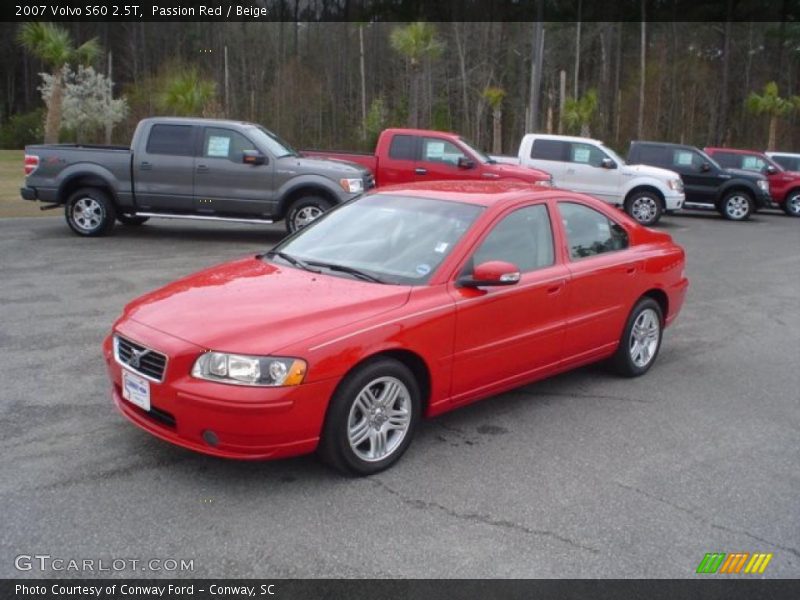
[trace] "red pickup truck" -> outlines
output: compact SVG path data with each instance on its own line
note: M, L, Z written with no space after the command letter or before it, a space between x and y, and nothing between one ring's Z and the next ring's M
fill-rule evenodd
M550 174L534 168L498 163L457 134L429 130L407 129L385 129L380 135L373 154L302 150L302 155L342 160L362 165L370 169L375 177L376 186L381 186L419 181L448 180L513 180L548 186L552 181Z
M762 152L727 148L704 148L705 152L711 156L724 167L748 170L762 173L767 177L769 184L769 190L773 203L781 207L788 216L800 217L800 172L786 170L780 165Z

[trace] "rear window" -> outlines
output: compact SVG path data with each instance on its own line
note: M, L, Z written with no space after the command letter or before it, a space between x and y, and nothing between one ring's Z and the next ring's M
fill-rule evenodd
M655 146L640 146L638 149L638 154L632 162L651 165L658 165L663 166L667 164L665 149Z
M146 149L147 153L182 156L194 156L193 139L193 127L190 125L154 125L151 130Z
M389 153L390 158L401 160L416 160L415 143L415 137L408 135L395 135L392 139L390 146Z
M560 161L567 161L568 153L568 144L562 141L545 139L535 139L532 145L531 152L531 158L543 160Z
M726 168L740 168L741 164L741 156L735 153L725 152L715 152L713 156L718 163L722 166Z

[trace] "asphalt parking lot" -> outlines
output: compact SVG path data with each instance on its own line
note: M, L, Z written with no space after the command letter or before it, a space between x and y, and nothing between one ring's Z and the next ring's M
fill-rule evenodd
M391 470L367 479L345 479L309 457L276 462L233 462L201 456L160 441L125 421L111 404L100 343L127 300L196 269L271 246L283 236L283 228L152 221L139 229L119 227L109 238L81 239L71 233L60 217L0 220L0 344L0 417L2 425L0 577L52 577L78 574L15 570L14 558L21 554L45 554L66 559L159 558L194 559L194 572L175 573L122 571L121 576L270 577L691 577L706 552L773 552L765 577L800 576L800 380L800 222L776 213L756 215L750 223L730 223L709 212L667 217L661 227L686 247L691 287L682 315L668 331L656 366L643 378L625 381L593 366L519 389L424 423L408 454Z

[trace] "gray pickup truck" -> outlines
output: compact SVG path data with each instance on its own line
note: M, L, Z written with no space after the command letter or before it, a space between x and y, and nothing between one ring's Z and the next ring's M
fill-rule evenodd
M148 118L138 124L130 147L59 144L27 146L25 150L25 185L21 190L22 198L48 203L43 209L64 206L67 223L74 232L83 236L97 236L109 233L117 221L127 225L140 225L152 217L259 223L270 223L284 218L289 232L297 230L333 206L359 195L374 185L373 175L366 168L344 161L303 157L279 137L260 125L238 121L182 118Z

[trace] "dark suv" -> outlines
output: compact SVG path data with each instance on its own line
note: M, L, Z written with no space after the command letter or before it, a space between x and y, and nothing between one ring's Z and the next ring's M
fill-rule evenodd
M704 152L694 146L658 142L632 141L627 158L629 164L645 164L669 169L678 173L683 181L686 199L685 208L715 208L727 219L740 221L748 219L754 211L771 205L768 180L762 174L736 169L725 169Z

